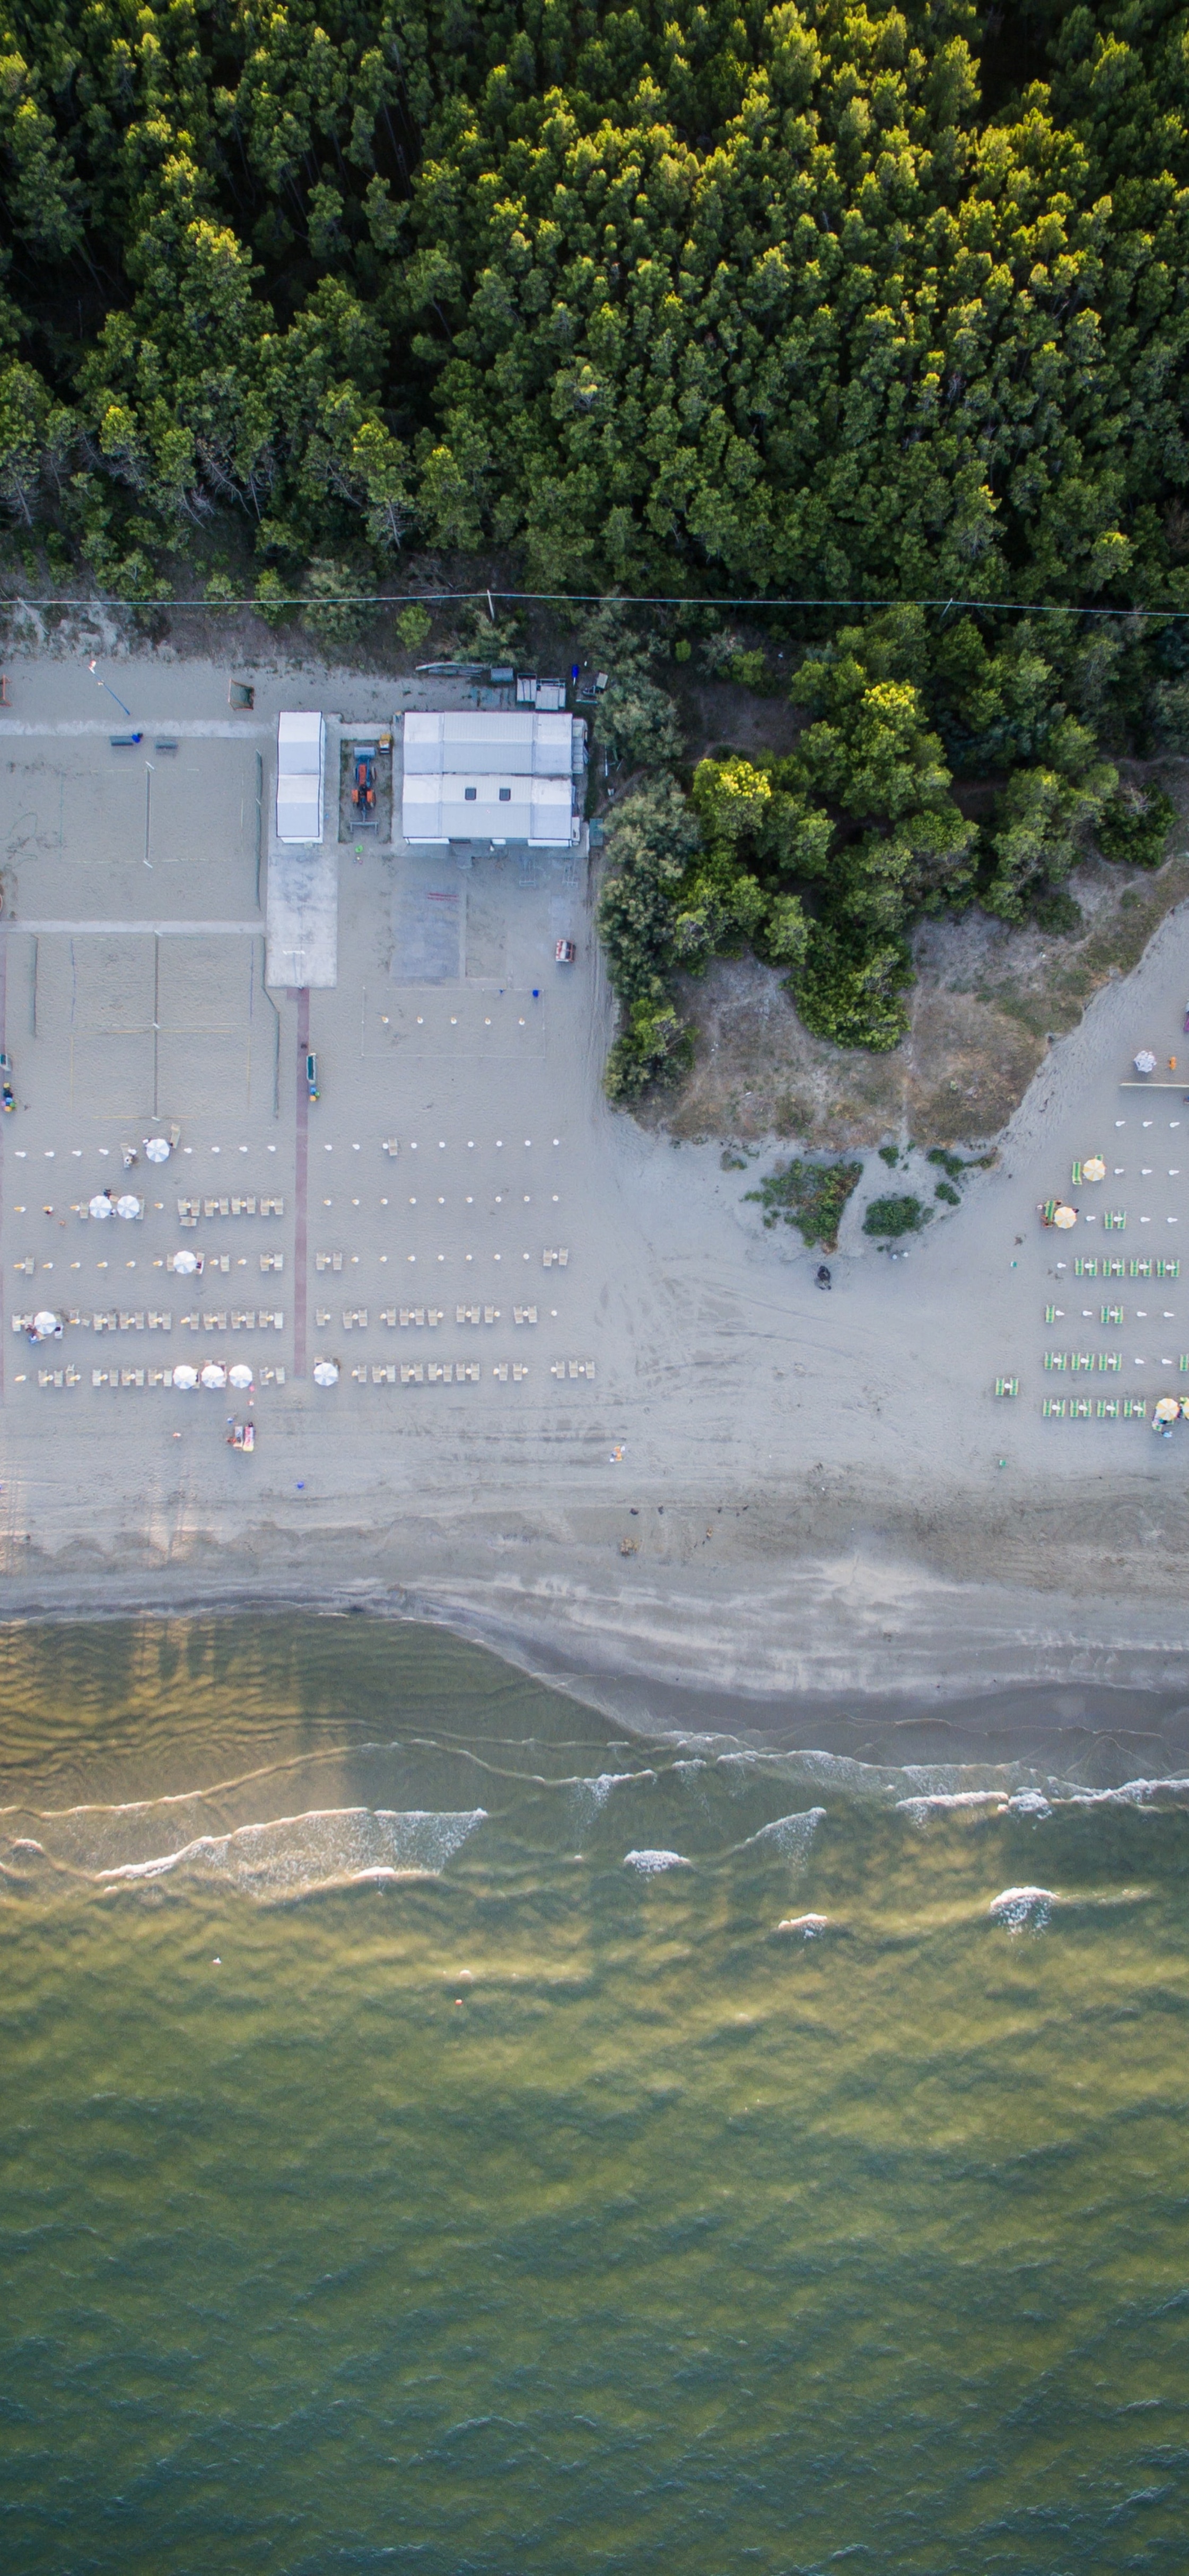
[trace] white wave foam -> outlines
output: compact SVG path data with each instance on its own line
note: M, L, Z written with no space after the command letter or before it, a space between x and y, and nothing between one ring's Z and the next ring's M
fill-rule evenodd
M1008 1812L1013 1814L1031 1816L1041 1820L1051 1817L1053 1811L1050 1800L1038 1789L1027 1787L1014 1792L1006 1801Z
M675 1868L684 1868L692 1865L685 1857L673 1851L661 1849L643 1849L630 1851L624 1855L623 1866L635 1869L640 1875L649 1876Z
M1046 1927L1050 1919L1053 1905L1058 1901L1052 1891L1034 1886L1018 1886L1004 1890L992 1900L989 1909L991 1916L1013 1934L1025 1929L1040 1930Z
M641 1772L606 1773L579 1779L568 1784L576 1807L580 1827L585 1828L601 1813L615 1789L641 1779L648 1781L655 1779L654 1771L646 1770Z
M172 1852L97 1872L99 1883L109 1886L159 1880L165 1876L231 1885L242 1892L264 1898L293 1898L335 1885L413 1875L437 1876L485 1816L486 1811L394 1811L355 1808L325 1810L244 1826L220 1836L203 1835Z
M997 1789L953 1792L933 1792L900 1799L895 1802L896 1811L905 1814L923 1830L934 1816L949 1812L976 1812L990 1807L1003 1811L1004 1793Z
M775 1927L779 1933L797 1933L805 1940L813 1939L827 1928L828 1918L824 1915L816 1913L807 1913L796 1917L783 1920Z
M788 1815L769 1822L736 1848L741 1851L760 1849L770 1849L795 1862L805 1862L818 1827L825 1819L826 1809L816 1806L808 1810Z

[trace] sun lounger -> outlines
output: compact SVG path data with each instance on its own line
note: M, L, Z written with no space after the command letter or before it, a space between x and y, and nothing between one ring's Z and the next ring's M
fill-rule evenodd
M1119 1399L1099 1399L1096 1410L1098 1419L1115 1419L1119 1417L1120 1405Z
M437 1328L444 1320L445 1310L426 1307L426 1321L429 1328Z
M259 1254L259 1265L262 1274L270 1272L277 1273L282 1272L284 1267L284 1254L280 1252L267 1252Z
M423 1364L419 1363L400 1363L400 1381L402 1385L411 1384L422 1384L424 1376Z
M259 1203L259 1211L262 1216L270 1215L283 1216L284 1212L284 1196L261 1196Z
M282 1330L284 1325L284 1311L278 1309L270 1310L260 1308L257 1314L258 1327L262 1329L274 1329L278 1331Z
M1132 1278L1151 1279L1153 1270L1152 1260L1148 1259L1133 1259L1129 1264L1129 1273Z
M1012 1398L1019 1394L1019 1379L1014 1377L1009 1378L999 1377L995 1383L995 1396L1001 1398Z
M1064 1399L1057 1399L1046 1397L1042 1404L1042 1416L1049 1419L1064 1418L1066 1411L1066 1404Z
M513 1381L518 1383L524 1380L529 1375L529 1363L513 1363Z
M1123 1404L1124 1419L1147 1419L1147 1400L1140 1398L1125 1398Z
M483 1311L484 1324L490 1326L500 1320L501 1310L492 1305L485 1305Z
M1115 1210L1107 1210L1103 1216L1104 1231L1120 1231L1125 1230L1127 1222L1127 1216L1125 1211Z
M372 1384L396 1384L396 1364L376 1364L372 1363Z
M1157 1261L1155 1275L1159 1278L1179 1278L1181 1267L1180 1259Z
M470 1361L455 1364L455 1374L456 1382L478 1383L480 1378L480 1367L478 1361Z

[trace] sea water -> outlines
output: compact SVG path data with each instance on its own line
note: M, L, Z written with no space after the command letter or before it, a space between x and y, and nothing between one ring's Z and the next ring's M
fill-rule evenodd
M1031 1773L909 1774L705 1737L640 1739L448 1636L368 1619L275 1617L12 1628L0 1641L0 2143L0 2563L10 2576L221 2576L397 2568L428 2576L871 2569L874 2576L1059 2576L1183 2567L1189 2526L1189 1788L1145 1781L1093 1796Z

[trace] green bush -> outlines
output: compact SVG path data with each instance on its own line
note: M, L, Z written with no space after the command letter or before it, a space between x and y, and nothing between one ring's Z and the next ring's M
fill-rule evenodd
M693 1051L693 1034L669 1001L654 1007L640 1001L628 1013L626 1024L610 1048L604 1080L607 1096L615 1105L625 1105L638 1099L651 1084L672 1080L689 1066Z
M890 1239L918 1230L927 1222L930 1212L914 1195L889 1195L872 1200L865 1213L862 1230L869 1236Z
M955 1208L961 1204L960 1194L948 1181L942 1180L935 1185L935 1198Z
M836 1248L840 1223L847 1203L862 1176L862 1165L850 1161L820 1164L795 1159L766 1178L757 1190L746 1193L745 1200L762 1205L764 1227L771 1229L780 1219L799 1230L806 1244L832 1252Z
M1121 784L1107 802L1094 835L1103 857L1114 863L1153 869L1161 866L1166 856L1169 835L1178 816L1172 799L1160 788L1142 789L1129 783Z
M432 628L432 616L427 606L420 602L410 602L398 615L395 622L397 631L404 646L412 654L416 654L424 645Z
M891 1169L896 1167L900 1158L899 1147L889 1144L880 1147L878 1151L880 1157L887 1165Z
M892 940L872 949L842 937L826 923L813 923L804 962L787 980L801 1017L811 1033L840 1047L887 1051L898 1045L909 1022L901 996L913 979L911 956L904 940Z

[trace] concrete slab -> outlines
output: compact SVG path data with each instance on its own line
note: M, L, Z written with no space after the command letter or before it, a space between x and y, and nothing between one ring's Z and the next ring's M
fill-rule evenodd
M268 859L266 982L272 987L330 989L338 983L338 858L336 845L316 847L273 848Z

